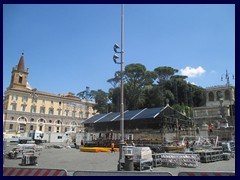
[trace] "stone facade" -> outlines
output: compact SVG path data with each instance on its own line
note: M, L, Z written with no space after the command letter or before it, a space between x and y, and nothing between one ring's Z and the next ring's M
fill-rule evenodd
M24 65L24 54L22 54L18 64L12 71L11 82L4 95L3 104L3 131L11 133L24 133L28 132L32 130L39 130L45 132L57 132L55 133L65 132L70 130L78 132L83 131L83 127L82 123L88 118L92 116L96 113L93 109L94 102L82 100L76 96L72 93L60 94L53 94L45 92L39 91L30 87L27 81L29 69L25 70Z
M206 89L206 104L205 106L193 108L194 116L195 123L200 125L204 123L204 122L208 124L212 122L216 124L217 122L221 121L222 117L221 108L221 100L222 102L222 107L224 111L223 111L225 116L229 122L229 125L234 126L235 124L235 105L234 107L235 101L235 87L234 87L230 85L225 85L227 86L215 86L207 88Z

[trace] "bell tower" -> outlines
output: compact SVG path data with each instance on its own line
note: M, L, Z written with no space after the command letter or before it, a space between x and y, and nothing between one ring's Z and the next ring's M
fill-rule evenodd
M11 82L9 88L26 88L27 86L28 70L30 69L25 70L24 65L24 53L22 53L22 55L19 61L18 65L16 65L16 66L12 68L12 73Z

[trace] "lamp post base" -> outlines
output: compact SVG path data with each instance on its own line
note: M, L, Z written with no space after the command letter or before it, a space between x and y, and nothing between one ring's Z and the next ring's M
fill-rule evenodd
M117 169L118 171L122 171L123 169L121 163L122 158L123 160L123 152L122 148L123 150L124 140L120 140L119 145L119 159Z

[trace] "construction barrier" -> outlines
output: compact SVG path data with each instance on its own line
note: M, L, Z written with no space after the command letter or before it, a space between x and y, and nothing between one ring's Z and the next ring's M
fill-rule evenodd
M172 174L168 172L147 172L131 171L75 171L73 174L73 176L172 176Z
M3 176L68 176L68 174L66 170L62 169L51 169L23 168L3 167ZM92 171L75 171L72 176L174 176L169 172L161 172L141 171ZM235 171L231 171L229 172L180 172L179 171L178 176L235 176Z
M111 150L111 148L103 147L80 147L80 151L85 152L110 152ZM119 150L119 148L114 148L114 149L117 153Z
M181 172L177 175L180 176L235 176L235 172Z
M4 167L3 170L3 176L67 176L67 171L62 169L48 169L26 168L18 168L8 167Z

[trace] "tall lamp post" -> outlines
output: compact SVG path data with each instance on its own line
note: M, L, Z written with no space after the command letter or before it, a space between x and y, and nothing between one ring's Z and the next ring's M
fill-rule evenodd
M230 73L228 73L227 69L225 74L222 74L221 79L222 82L223 80L224 75L225 77L225 78L227 82L226 81L226 85L229 89L230 85L229 75L232 75L232 79L234 80L234 75ZM230 114L230 118L232 121L232 92L230 88L230 98L229 96L230 100L230 104L229 106ZM236 120L233 120L233 126L235 126L235 122L234 121Z
M35 108L32 107L35 107L34 103L36 103L36 99L38 96L36 93L37 89L35 88L31 90L33 91L30 93L30 95L32 98L32 104L30 108L30 114L31 118L30 116L30 122L29 133L31 133L31 130L32 122L31 122L33 118L33 108L34 110L34 114L35 112Z
M123 76L124 58L124 7L122 3L121 10L121 51L118 51L119 47L120 48L116 43L113 48L114 48L115 53L113 57L114 62L121 65L121 94L120 92L121 97L120 114L120 127L121 137L119 145L120 151L119 156L118 167L118 171L122 170L121 169L121 160L123 157L122 148L124 144L124 93ZM117 60L119 57L116 55L119 54L121 55L121 60L119 63Z

